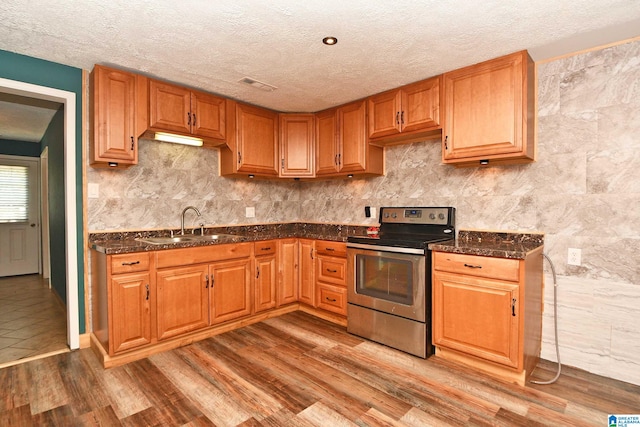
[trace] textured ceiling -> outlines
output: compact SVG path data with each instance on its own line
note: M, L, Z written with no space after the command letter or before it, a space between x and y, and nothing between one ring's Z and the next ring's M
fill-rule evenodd
M514 0L456 1L288 0L108 0L3 0L0 4L0 49L11 51L89 70L97 63L120 67L281 111L317 111L464 66L527 48L537 60L640 35L640 6L637 0ZM244 77L250 77L277 87L276 91L266 92L237 82ZM320 41L330 34L340 40L336 46L325 46Z

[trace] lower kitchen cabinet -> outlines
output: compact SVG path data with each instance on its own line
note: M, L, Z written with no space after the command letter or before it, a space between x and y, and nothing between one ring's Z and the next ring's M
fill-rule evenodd
M252 262L251 258L243 258L239 259L221 262L210 265L211 285L209 297L211 325L239 318L251 314L251 288L252 280L251 268Z
M297 302L299 293L299 279L300 275L299 260L299 248L298 239L293 238L281 239L278 242L278 248L277 252L278 258L278 275L276 297L278 306Z
M299 239L299 259L300 265L299 288L299 302L310 306L315 306L315 240L305 239Z
M503 378L523 384L537 364L541 346L542 306L542 247L527 255L526 259L512 259L439 252L433 252L433 342L437 349L437 355L473 365Z
M92 250L92 309L93 313L92 320L93 333L108 354L112 355L152 343L152 315L155 285L150 274L150 257L148 253L140 253L117 255L106 255Z
M276 294L278 265L277 262L277 254L278 242L274 240L255 242L255 260L254 309L256 313L276 307Z
M346 316L347 312L346 289L346 244L342 242L324 241L316 241L317 256L315 264L316 278L315 288L316 300L316 307Z
M157 293L157 333L159 341L209 326L209 311L208 307L209 293L207 281L209 272L207 264L197 266L173 268L161 270L156 273Z

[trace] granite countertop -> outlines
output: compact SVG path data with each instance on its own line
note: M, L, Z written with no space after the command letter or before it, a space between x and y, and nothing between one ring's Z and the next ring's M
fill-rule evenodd
M248 242L284 238L304 238L345 242L349 235L366 235L366 226L337 225L332 224L290 223L275 224L244 226L206 227L204 235L221 234L228 236L221 236L218 240L191 241L163 244L153 244L140 241L135 239L154 237L169 237L171 230L153 231L138 231L99 233L90 233L89 240L89 247L107 255L192 247L223 244ZM191 235L190 229L186 235ZM174 234L178 231L173 229Z
M518 259L525 259L528 253L544 245L544 234L540 233L521 233L460 230L457 239L448 241L431 244L428 245L429 250L462 254L507 258Z

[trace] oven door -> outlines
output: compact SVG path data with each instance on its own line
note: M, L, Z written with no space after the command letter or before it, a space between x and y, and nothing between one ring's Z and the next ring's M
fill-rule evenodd
M348 303L422 322L426 322L426 299L425 290L426 258L423 250L403 248L372 246L359 244L347 244L347 275Z

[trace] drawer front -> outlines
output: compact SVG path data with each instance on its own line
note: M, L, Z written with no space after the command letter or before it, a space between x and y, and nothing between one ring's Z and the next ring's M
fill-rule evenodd
M346 259L325 256L319 255L317 259L317 274L316 276L318 281L328 282L340 286L346 287Z
M190 248L163 250L156 252L156 268L178 267L195 264L200 264L240 258L250 257L253 251L253 243L248 242L246 243L234 243L215 245L209 245Z
M433 267L435 270L496 279L516 282L519 281L520 260L514 259L479 256L441 252L433 252Z
M256 257L264 255L270 255L276 253L277 241L273 240L268 240L270 241L265 241L255 242L255 249L254 247Z
M346 306L346 299L347 293L345 288L338 287L326 284L320 283L317 286L317 307L329 311L346 316L347 311Z
M318 240L316 243L316 250L318 254L322 254L331 256L342 257L346 257L346 243L342 242L327 241Z
M147 271L149 270L150 260L150 252L138 252L134 253L117 255L110 255L111 265L111 274L119 274L132 272Z

